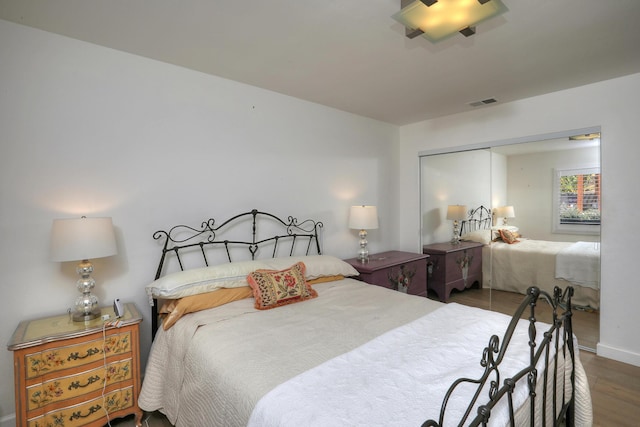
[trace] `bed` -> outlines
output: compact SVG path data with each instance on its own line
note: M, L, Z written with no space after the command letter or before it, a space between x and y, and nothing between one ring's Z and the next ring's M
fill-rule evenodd
M174 306L158 323L138 404L145 411L162 411L175 426L270 426L409 425L442 426L465 420L464 425L480 425L490 417L491 425L508 425L511 418L518 426L527 420L566 419L569 425L589 425L591 418L591 404L588 386L571 329L570 308L562 312L558 302L571 299L571 288L549 294L532 287L514 317L456 304L446 304L356 281L357 270L339 259L322 253L318 233L321 223L307 220L304 231L293 217L285 221L256 210L237 216L226 227L239 220L253 230L251 239L244 241L222 238L221 229L210 219L200 229L179 227L155 234L165 241L156 280L146 288L156 305ZM292 287L300 285L301 291L291 299L274 303L264 285L270 278L282 285L290 277L300 277ZM261 218L284 226L285 230L274 239L257 237ZM235 296L223 304L197 302L219 294L245 288L249 282L252 296ZM557 307L549 324L535 320L535 305L545 302ZM186 260L181 250L202 254L208 267L182 270ZM227 262L214 265L206 254L210 249L221 249ZM230 254L235 245L249 250L248 260L234 261ZM178 272L163 274L168 256L180 258ZM185 300L198 309L177 309ZM174 240L176 230L185 231L187 236ZM284 257L278 253L285 241L289 242ZM181 315L165 327L175 311ZM525 312L534 322L520 319Z
M528 287L534 286L551 293L556 286L563 288L570 286L574 287L573 305L586 308L599 309L600 250L598 242L560 242L539 240L517 237L513 232L518 230L513 227L491 227L491 212L482 205L470 211L468 219L462 222L461 239L484 243L483 252L483 282L492 289L526 294ZM507 231L507 238L503 239L500 233L501 229Z

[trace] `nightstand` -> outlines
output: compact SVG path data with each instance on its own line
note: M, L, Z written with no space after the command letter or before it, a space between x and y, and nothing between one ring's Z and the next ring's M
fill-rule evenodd
M436 243L423 246L423 253L430 255L427 274L429 290L434 290L441 302L447 301L453 289L462 290L475 286L482 289L482 243L466 241L461 240L459 244L445 243Z
M360 274L357 278L371 284L384 287L413 295L426 296L427 292L427 261L428 255L422 254L398 251L390 251L369 255L369 262L363 263L358 258L352 258L345 261L354 267Z
M74 322L69 314L20 322L8 345L8 349L14 352L14 364L16 407L16 425L33 427L56 426L103 426L110 420L136 413L136 425L141 425L142 411L136 406L141 383L140 373L139 326L142 318L134 304L128 303L123 306L125 312L118 326L105 326L101 318L85 322ZM102 315L109 315L111 321L116 320L112 308L102 308Z

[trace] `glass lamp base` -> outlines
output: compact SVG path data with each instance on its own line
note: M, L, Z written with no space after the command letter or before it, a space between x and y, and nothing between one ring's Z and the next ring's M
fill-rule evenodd
M100 317L101 312L98 306L98 298L90 293L93 288L94 288L95 282L91 275L93 268L92 264L87 260L83 260L78 266L76 270L81 277L76 283L76 288L83 294L75 300L75 311L72 317L73 321L82 322L92 320Z

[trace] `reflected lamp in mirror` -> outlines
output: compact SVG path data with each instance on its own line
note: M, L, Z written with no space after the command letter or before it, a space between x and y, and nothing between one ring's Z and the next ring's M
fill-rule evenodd
M459 32L467 38L475 33L475 26L484 21L500 15L508 10L501 0L401 0L401 9L391 17L406 27L405 36L412 39L420 35L433 43L446 39Z
M367 230L376 229L378 228L378 221L377 206L367 206L363 205L361 206L352 206L350 210L349 221L348 225L350 229L355 229L359 230L360 244L360 250L358 254L358 258L362 263L366 263L369 258L369 253L367 247Z
M459 221L466 219L467 215L467 207L464 205L449 205L447 209L447 215L446 220L453 220L453 236L451 240L451 244L459 244L460 240L460 236Z
M502 224L498 224L500 225L504 225L504 226L508 225L507 223L507 219L510 218L514 218L515 216L514 207L512 206L503 206L495 209L495 214L496 218L502 218Z
M84 217L69 219L54 219L51 234L51 246L50 250L51 260L57 262L80 261L76 270L80 277L76 283L77 289L83 294L76 299L73 320L79 322L91 320L100 316L100 310L98 306L98 298L90 292L95 287L95 281L91 276L94 267L89 260L115 255L117 251L115 235L111 218L89 218Z

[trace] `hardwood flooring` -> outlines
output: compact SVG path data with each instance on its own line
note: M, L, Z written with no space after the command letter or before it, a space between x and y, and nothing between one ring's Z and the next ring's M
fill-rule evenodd
M601 357L592 352L580 350L580 357L588 378L593 406L594 427L630 427L640 425L640 367L630 365ZM522 300L522 295L505 292L510 295L498 295L495 290L490 297L484 290L469 289L463 292L453 294L450 300L489 309L489 302L494 309L511 315L516 307ZM598 338L597 332L598 320L594 313L578 312L574 313L574 326L581 346L590 346L594 349ZM173 427L160 412L145 414L143 427ZM134 421L131 416L120 420L115 420L110 424L114 427L134 427Z
M593 427L608 427L612 426L629 427L640 425L640 367L634 366L598 356L586 351L580 351L580 357L586 372L591 393L594 420Z
M511 316L522 301L524 297L523 295L511 292L491 290L484 288L482 289L468 289L462 292L454 291L449 298L449 302L455 302L466 305L497 311ZM578 339L578 343L581 349L585 349L594 352L599 338L599 312L595 311L582 311L574 308L572 319L574 333ZM538 305L536 311L542 321L549 322L551 310L548 305Z

